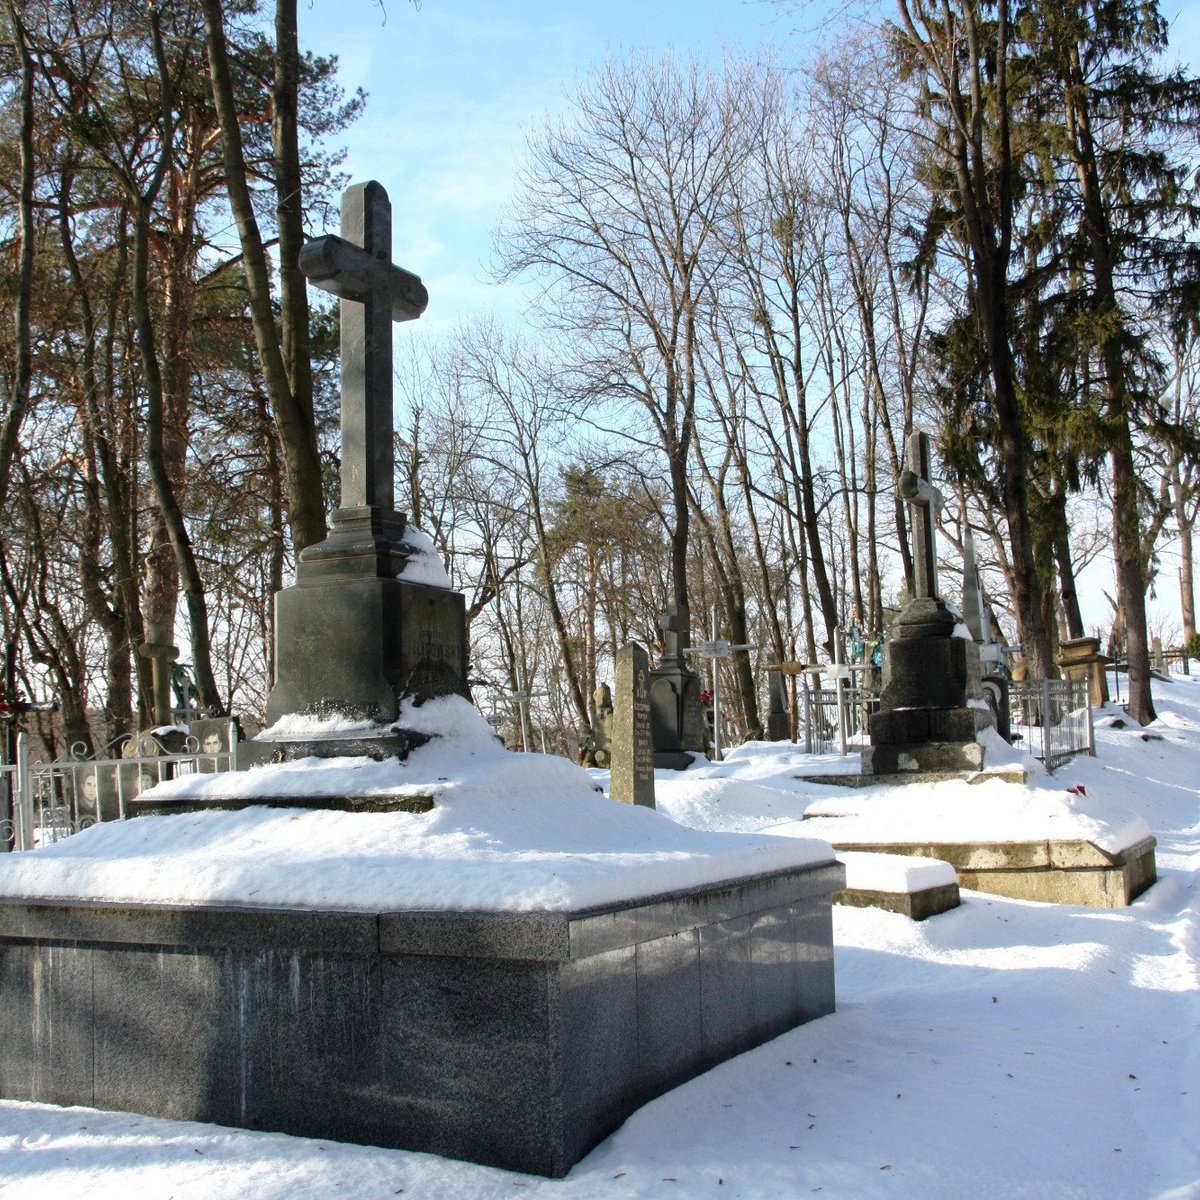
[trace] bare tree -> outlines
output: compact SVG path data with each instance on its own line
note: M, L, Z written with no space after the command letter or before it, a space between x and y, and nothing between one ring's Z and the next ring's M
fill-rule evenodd
M611 62L580 84L569 116L531 139L510 216L501 235L500 252L506 274L529 273L543 282L551 321L571 337L579 398L592 409L591 418L602 426L604 412L639 405L666 459L671 498L672 587L675 601L685 613L688 605L688 463L698 403L699 341L703 308L725 263L716 230L727 200L729 180L745 156L734 75L721 81L695 61L682 68L668 58L656 64L636 58L621 64ZM610 427L628 429L628 418L617 413Z

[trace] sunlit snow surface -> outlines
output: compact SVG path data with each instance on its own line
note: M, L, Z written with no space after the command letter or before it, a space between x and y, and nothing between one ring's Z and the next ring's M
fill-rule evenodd
M1036 904L965 892L963 907L921 923L873 909L834 908L838 1011L720 1066L642 1108L560 1182L527 1177L424 1155L42 1105L0 1102L0 1197L213 1200L244 1194L260 1200L439 1198L469 1200L531 1195L549 1198L706 1197L902 1198L906 1200L1200 1197L1200 712L1200 679L1154 686L1162 741L1144 741L1136 725L1118 731L1098 717L1099 758L1077 760L1050 777L1037 775L1013 808L1039 811L1038 821L1091 816L1066 788L1083 784L1089 800L1141 816L1158 839L1159 883L1128 909L1110 911ZM763 833L795 820L817 799L845 800L846 792L794 781L812 765L786 746L774 763L765 751L659 778L659 805L667 814L716 831ZM962 792L990 806L987 789Z
M408 728L444 731L402 763L361 758L309 759L237 773L195 775L165 782L147 794L160 801L221 796L246 798L338 795L434 798L431 812L358 813L261 807L152 816L98 825L43 850L0 858L0 895L190 904L211 902L349 910L443 909L571 910L832 859L830 846L799 829L786 837L695 830L653 810L613 804L586 773L563 758L507 753L468 701L450 695L404 711L398 720Z

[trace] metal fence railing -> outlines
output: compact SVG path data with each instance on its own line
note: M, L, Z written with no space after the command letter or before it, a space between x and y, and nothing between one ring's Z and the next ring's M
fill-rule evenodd
M18 850L26 850L60 840L91 825L132 816L129 801L160 782L185 775L236 769L234 746L202 748L195 738L188 738L181 753L166 753L157 741L144 735L133 746L139 753L125 753L118 757L91 757L81 754L48 762L30 761L26 734L18 736L16 763L0 766L0 786L7 787L13 816L0 833Z
M878 709L880 701L880 688L840 681L836 687L805 686L803 696L805 747L807 753L847 753L849 743L868 732L870 715Z
M1095 754L1095 738L1088 680L1035 680L1011 682L1008 689L1013 744L1022 744L1032 756L1041 760L1050 772L1076 754Z

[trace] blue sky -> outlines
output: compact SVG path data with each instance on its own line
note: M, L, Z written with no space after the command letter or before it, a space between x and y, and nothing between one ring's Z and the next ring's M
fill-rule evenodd
M526 130L562 105L563 93L610 49L690 52L718 60L724 46L747 50L772 40L800 51L800 40L790 33L808 18L781 16L781 6L753 0L422 0L419 10L405 0L386 0L386 11L374 0L310 0L299 7L301 45L340 57L339 77L347 90L360 86L370 94L366 113L342 138L349 151L346 167L355 181L374 177L387 188L393 204L393 243L396 262L422 276L432 299L420 326L425 333L443 332L474 312L510 303L484 277L493 229L510 192Z
M511 0L393 0L301 0L299 17L302 46L340 57L340 80L348 90L361 86L370 95L365 115L342 136L349 153L346 166L354 181L375 178L387 188L393 204L393 242L396 261L421 276L431 294L430 306L420 323L422 334L444 333L472 314L490 308L512 311L521 305L520 292L488 284L482 263L489 258L492 232L510 193L526 130L563 105L563 92L611 51L638 49L657 54L672 49L718 60L726 47L747 52L773 42L781 61L799 61L831 34L821 19L839 0ZM1174 50L1200 70L1200 3L1172 1L1162 9L1174 20ZM891 0L877 0L875 10L888 17L895 10Z

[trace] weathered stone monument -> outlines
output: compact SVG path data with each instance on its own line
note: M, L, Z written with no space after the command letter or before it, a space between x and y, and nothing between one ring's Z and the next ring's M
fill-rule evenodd
M658 623L664 632L664 652L659 666L650 672L650 698L655 767L682 770L706 750L706 730L700 694L703 689L700 677L687 662L687 652L690 646L690 625L687 605L670 605Z
M1093 707L1099 707L1109 702L1106 668L1113 660L1100 652L1100 639L1095 637L1084 637L1061 642L1056 661L1064 677L1069 680L1088 680L1090 702Z
M267 705L268 726L294 716L367 723L354 739L313 736L289 739L270 734L255 740L259 756L274 760L355 753L402 756L422 739L393 726L405 695L421 700L452 693L468 696L464 602L461 593L404 579L404 570L413 549L404 542L407 515L395 510L392 399L392 322L417 319L427 306L428 295L419 277L391 263L391 207L384 187L373 181L348 188L341 203L342 236L328 235L307 242L299 263L312 284L341 298L341 505L333 512L328 537L299 555L296 583L276 595L277 647L274 678Z
M654 751L651 732L651 709L649 697L649 663L645 649L631 642L617 652L615 674L616 680L612 724L610 798L621 803L655 807L654 782Z
M987 711L968 703L979 698L979 654L972 638L955 636L956 619L938 595L935 534L940 495L932 483L928 435L915 431L908 440L905 469L899 481L900 491L911 507L914 569L914 595L893 624L885 651L884 684L880 708L870 719L871 745L861 752L864 775L979 770L983 764L983 751L975 740L977 732L991 721Z
M769 706L766 730L767 740L774 742L788 741L791 735L791 719L786 688L782 673L778 670L771 670L769 676Z
M1011 738L1011 721L1008 677L1004 670L1002 648L995 642L992 632L992 620L986 601L976 557L972 530L967 526L964 531L963 591L962 598L963 617L976 645L979 659L981 694L988 703L997 729L1006 742Z
M611 762L613 727L613 699L611 689L607 683L600 683L593 693L593 701L595 716L584 743L583 758L584 765L600 768L607 768Z

